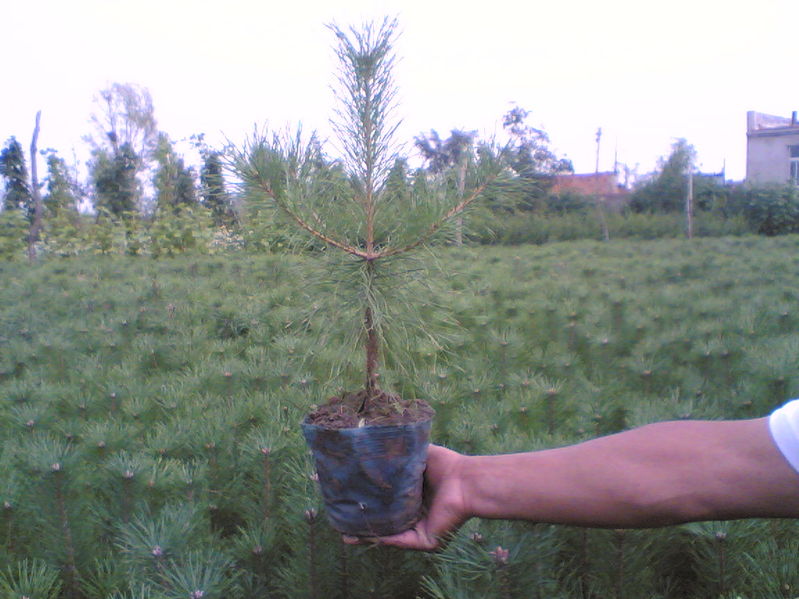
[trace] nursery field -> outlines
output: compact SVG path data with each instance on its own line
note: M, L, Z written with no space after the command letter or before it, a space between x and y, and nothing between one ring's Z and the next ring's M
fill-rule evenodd
M159 259L102 256L0 265L0 596L38 598L414 598L782 598L799 596L799 523L779 520L702 523L654 530L596 530L528 523L472 520L440 554L418 554L383 548L344 546L328 525L298 422L311 405L359 384L360 350L346 345L346 331L309 296L308 264L315 256L230 254ZM660 420L761 417L799 392L799 236L746 237L640 242L579 242L505 248L448 248L438 253L441 270L430 286L417 289L422 318L439 324L409 341L403 364L388 356L382 386L430 401L437 411L432 440L467 453L518 451L558 446Z

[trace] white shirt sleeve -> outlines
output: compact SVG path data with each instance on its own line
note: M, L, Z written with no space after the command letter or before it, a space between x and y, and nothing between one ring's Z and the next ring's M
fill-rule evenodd
M773 439L775 443L784 456L794 469L799 473L799 398L791 401L774 411L769 418L769 428Z

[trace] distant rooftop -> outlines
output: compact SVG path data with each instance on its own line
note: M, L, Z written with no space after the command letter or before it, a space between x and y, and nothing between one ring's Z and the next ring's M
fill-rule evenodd
M585 195L595 195L602 196L615 195L627 193L625 189L619 183L618 178L618 174L614 172L605 172L603 173L556 175L552 189L552 193L557 194L568 192L577 193Z
M766 114L753 111L747 111L747 134L751 136L772 135L777 135L787 133L796 133L799 129L799 122L797 119L797 111L793 112L791 117L785 117Z

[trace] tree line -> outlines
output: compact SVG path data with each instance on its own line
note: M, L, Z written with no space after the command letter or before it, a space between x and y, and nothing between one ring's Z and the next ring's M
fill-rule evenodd
M189 140L202 159L198 169L188 164L168 134L158 129L152 98L146 88L132 84L114 83L99 93L91 120L92 132L83 139L91 149L85 181L54 149L45 149L46 173L41 184L34 171L35 137L28 160L22 144L12 136L0 151L0 176L4 184L0 205L0 255L14 255L26 241L32 256L36 247L64 255L91 249L104 253L120 246L133 255L147 250L155 256L204 245L213 237L261 249L274 249L291 245L278 215L250 200L226 173L227 148L211 148L200 133ZM492 194L470 227L458 222L457 243L468 237L484 244L513 238L520 242L536 242L542 238L531 233L551 219L567 216L590 237L601 233L609 239L608 219L594 197L571 193L551 194L555 175L573 173L572 162L553 153L547 132L528 124L529 111L517 106L502 116L505 143L480 138L476 131L454 130L445 138L434 129L416 136L414 146L423 160L422 167L411 168L407 159L398 158L385 182L391 198L425 189L434 179L455 193L462 193L481 161L500 159L516 181L514 194ZM757 187L727 184L720 178L697 175L694 180L694 210L724 219L742 218L751 232L774 234L799 231L799 196L794 186ZM678 140L653 174L640 180L631 191L625 212L635 215L673 215L685 210L686 174L695 170L696 150L684 140ZM335 176L344 176L340 159L329 157L317 139L312 146L316 163Z

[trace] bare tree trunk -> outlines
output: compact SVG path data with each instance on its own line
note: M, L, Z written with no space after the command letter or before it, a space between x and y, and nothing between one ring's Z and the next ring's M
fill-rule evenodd
M33 261L36 257L34 244L38 240L42 226L42 211L43 213L42 201L39 188L37 166L37 146L40 124L41 111L37 111L34 129L30 149L31 171L31 198L34 204L34 217L29 231L28 240L28 252L29 260Z
M603 238L605 242L610 241L610 238L608 226L604 208L604 200L601 198L596 198L596 203L597 211L599 218L602 230Z

